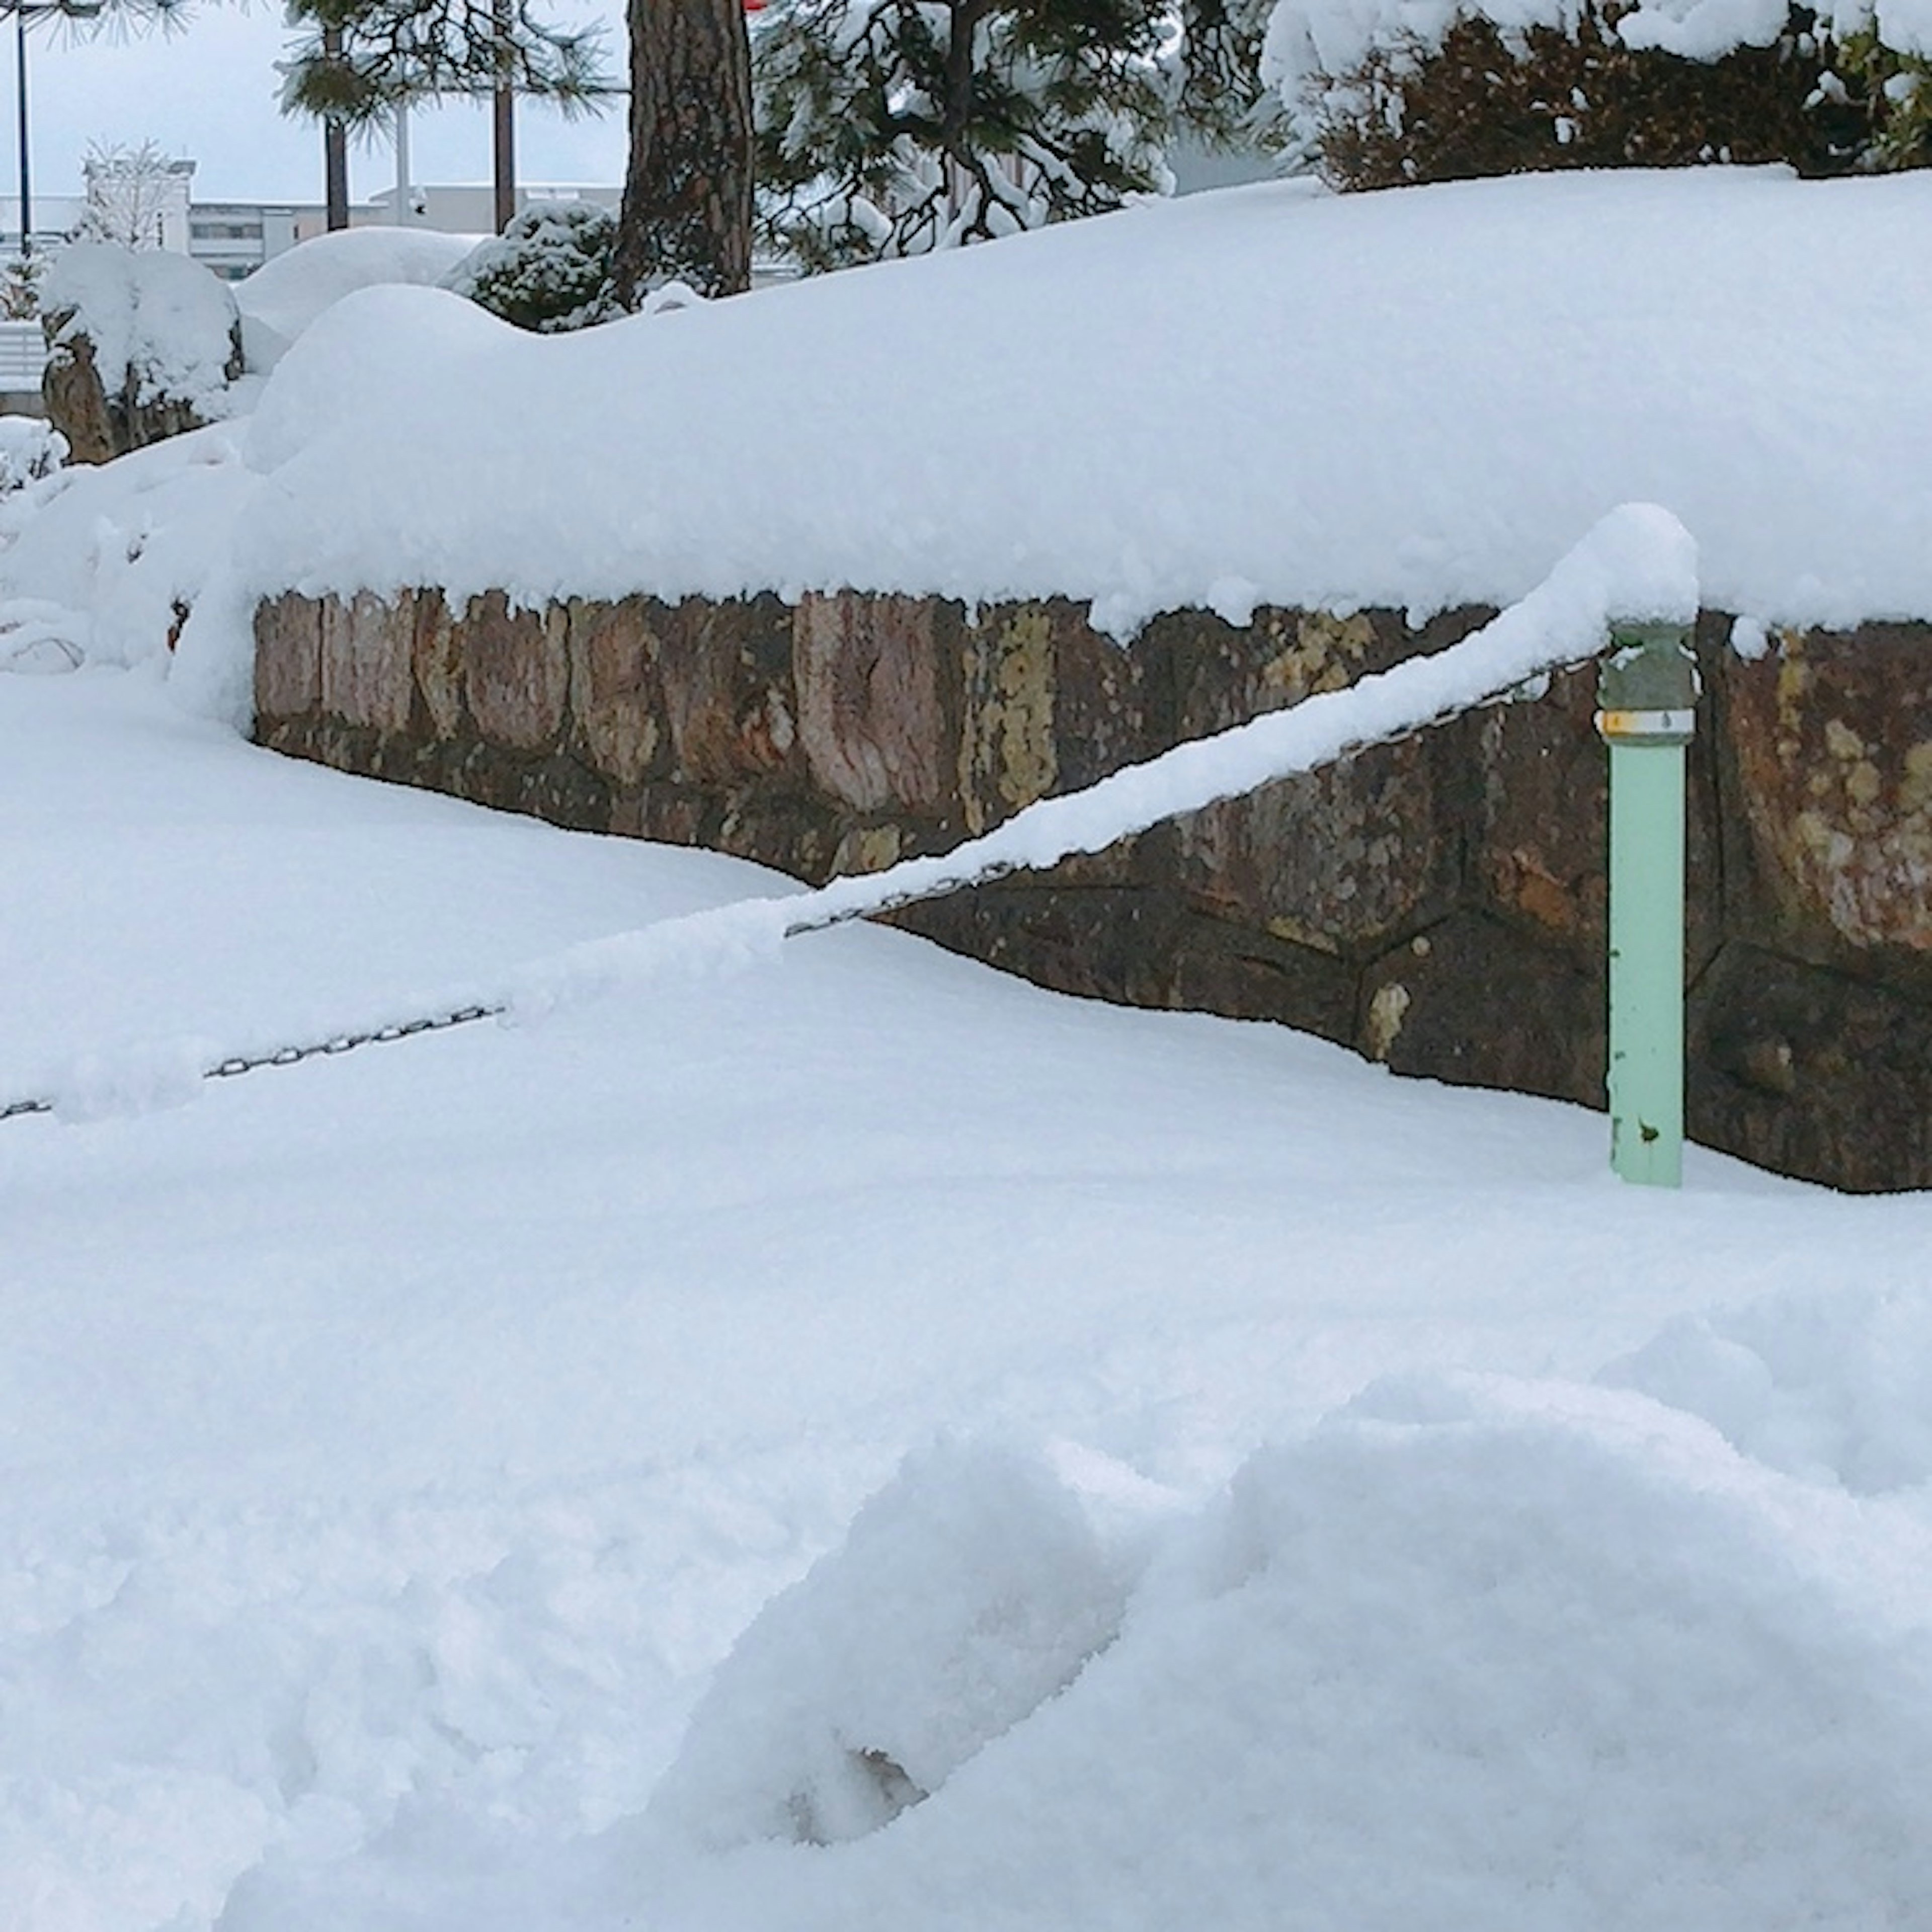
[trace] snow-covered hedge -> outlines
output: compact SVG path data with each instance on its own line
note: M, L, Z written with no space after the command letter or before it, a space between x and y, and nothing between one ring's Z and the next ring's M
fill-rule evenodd
M1826 0L1815 8L1783 0L1276 0L1263 48L1263 80L1280 96L1300 146L1341 184L1358 187L1552 166L1787 160L1807 173L1932 161L1928 58L1932 52L1932 0Z
M610 289L610 265L616 237L616 217L604 206L588 202L532 202L517 214L500 236L483 241L442 279L442 285L517 327L544 333L565 332L613 319L621 312Z

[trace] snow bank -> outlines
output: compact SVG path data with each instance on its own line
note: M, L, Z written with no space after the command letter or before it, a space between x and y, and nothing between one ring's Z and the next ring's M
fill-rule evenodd
M942 1790L838 1856L740 1854L680 1893L669 1925L725 1928L1147 1928L1206 1923L1223 1932L1482 1926L1486 1932L1564 1932L1609 1922L1635 1932L1751 1932L1912 1924L1932 1892L1932 1856L1918 1798L1932 1768L1932 1676L1922 1604L1932 1575L1932 1535L1751 1469L1701 1427L1642 1401L1558 1385L1426 1377L1381 1384L1310 1435L1258 1452L1203 1518L1170 1536L1127 1604L1119 1635L1061 1692L953 1771ZM718 1681L783 1648L817 1683L863 1682L879 1630L919 1625L934 1591L892 1559L924 1540L962 1562L980 1546L944 1491L918 1530L919 1489L898 1492L898 1544L857 1533L835 1559L844 1587L813 1605L807 1587L754 1625ZM919 1680L888 1669L862 1736L918 1734L954 1694L943 1668ZM701 1713L667 1790L720 1742ZM1039 1561L1022 1534L1016 1566Z
M62 250L49 268L40 298L43 310L50 316L70 314L54 338L56 344L83 334L93 343L95 366L106 393L115 395L133 373L137 400L147 403L166 398L187 402L206 422L230 413L229 370L238 310L226 285L199 262L166 250L133 250L106 243L76 243Z
M1795 1475L1868 1494L1916 1487L1932 1481L1932 1294L1851 1290L1781 1297L1735 1309L1682 1318L1636 1352L1607 1367L1601 1378L1607 1384L1634 1388L1706 1420L1743 1454Z
M1932 616L1932 340L1913 321L1932 298L1932 272L1916 238L1932 218L1932 177L1802 184L1778 170L1522 178L1337 199L1292 182L1202 196L949 256L837 274L551 339L506 328L448 293L416 286L364 286L313 316L336 276L434 266L394 257L423 238L356 230L309 268L289 256L290 304L256 311L312 322L266 383L218 520L195 464L182 466L181 539L202 554L171 574L205 581L223 559L237 610L265 593L442 584L456 596L496 586L519 598L856 588L988 599L1068 594L1122 638L1159 610L1198 605L1244 622L1256 607L1436 608L1514 602L1615 504L1662 505L1696 538L1706 602L1764 627ZM72 514L37 520L28 505L6 510L0 595L84 607L53 585L86 574ZM112 466L89 488L99 516L160 545L177 515L154 470ZM246 690L241 663L209 668L208 690ZM1766 297L1765 262L1804 262ZM172 620L148 627L142 650L160 653ZM227 623L222 647L246 656L245 626ZM946 358L884 351L944 340Z
M1127 1590L1126 1564L1103 1544L1075 1498L1039 1459L987 1447L951 1446L916 1456L856 1516L842 1545L764 1612L714 1678L674 1767L652 1796L650 1817L715 1850L769 1838L820 1844L860 1838L939 1790L963 1762L1060 1690L1116 1633Z
M226 556L236 517L260 481L243 466L234 427L221 423L153 445L106 465L69 467L0 500L0 664L16 669L62 669L82 663L129 665L164 656ZM240 658L244 674L249 638L245 626L223 640L224 673Z
M272 259L237 285L233 293L241 316L244 356L250 372L268 374L316 317L344 296L368 286L392 284L436 284L472 251L476 238L417 228L376 226L348 230L315 237Z
M344 306L291 352L260 414L249 460L274 479L246 515L238 544L243 579L263 593L442 584L459 596L496 586L521 598L852 587L968 598L1071 595L1124 638L1159 610L1184 606L1436 608L1514 601L1614 504L1654 501L1688 526L1702 550L1707 603L1768 621L1814 625L1932 614L1932 337L1916 325L1932 295L1920 234L1932 220L1932 178L1801 183L1774 170L1512 178L1337 199L1291 182L1210 194L941 257L854 271L557 338L478 335L471 316L430 292L395 290ZM1803 262L1767 294L1766 263Z

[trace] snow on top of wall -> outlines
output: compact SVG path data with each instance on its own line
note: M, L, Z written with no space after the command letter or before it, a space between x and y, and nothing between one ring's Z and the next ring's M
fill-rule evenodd
M476 238L416 228L375 226L345 230L314 238L270 260L236 286L233 294L242 318L244 353L250 370L264 374L274 367L290 346L326 309L356 290L382 284L434 284L472 252Z
M109 394L118 392L131 368L136 373L141 400L172 398L190 403L206 419L228 413L228 375L237 308L225 284L190 258L160 250L133 251L114 244L82 242L63 248L50 267L41 294L41 308L49 316L68 314L56 339L84 333L93 344L96 368Z
M1417 611L1514 600L1610 507L1639 500L1670 509L1699 544L1706 603L1779 623L1932 616L1932 334L1923 328L1932 274L1919 239L1932 220L1932 178L1801 183L1778 170L1529 177L1342 198L1280 183L1148 207L962 254L846 273L554 339L518 334L438 292L388 287L350 296L310 331L277 371L248 429L248 461L266 477L238 533L240 580L254 592L500 587L520 598L855 588L982 599L1066 594L1122 637L1163 608L1396 605Z

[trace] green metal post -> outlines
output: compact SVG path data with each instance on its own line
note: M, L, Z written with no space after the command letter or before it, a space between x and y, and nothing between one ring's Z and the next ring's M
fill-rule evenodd
M1600 670L1598 726L1610 749L1608 1092L1613 1170L1627 1182L1674 1187L1681 1185L1684 1114L1685 750L1693 732L1698 680L1684 626L1644 624L1614 626L1610 652Z

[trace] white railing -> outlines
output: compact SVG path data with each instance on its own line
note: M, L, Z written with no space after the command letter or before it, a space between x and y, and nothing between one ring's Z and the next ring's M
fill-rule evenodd
M0 321L0 392L14 394L39 391L46 356L44 338L38 321Z

